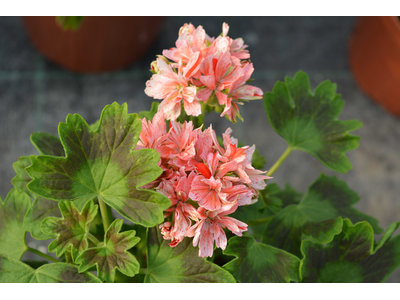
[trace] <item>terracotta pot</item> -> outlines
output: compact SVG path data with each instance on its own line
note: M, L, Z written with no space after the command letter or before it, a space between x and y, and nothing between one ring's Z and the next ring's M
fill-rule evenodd
M350 43L350 66L357 82L363 91L387 110L395 115L400 116L400 20L396 17L378 16L380 17L359 17L356 24Z
M156 36L161 26L164 17L86 17L78 31L63 31L60 26L56 24L55 17L23 17L24 22L29 36L33 43L39 51L51 60L72 71L86 73L95 73L116 70L127 66L142 56Z

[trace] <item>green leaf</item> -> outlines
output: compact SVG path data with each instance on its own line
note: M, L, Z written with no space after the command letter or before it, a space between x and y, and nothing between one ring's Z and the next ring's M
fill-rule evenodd
M32 165L26 169L29 175L34 179L28 184L28 188L35 193L45 198L60 201L76 200L75 204L80 211L86 202L98 196L102 200L115 209L123 216L135 223L145 226L153 226L163 221L163 211L169 207L171 202L168 198L154 191L139 189L144 185L154 180L162 173L162 169L157 166L160 157L156 150L150 149L134 150L141 130L141 122L137 114L127 114L127 104L121 106L116 103L105 107L102 113L98 127L94 131L80 115L68 115L66 123L59 123L59 134L67 157L37 156L31 156Z
M293 79L286 77L284 83L278 81L275 85L272 93L266 93L264 100L265 108L270 122L275 131L284 138L292 150L299 150L307 152L314 156L325 166L337 172L345 173L353 167L345 155L345 152L357 148L360 137L347 134L348 132L353 131L361 127L362 123L356 120L340 121L337 119L344 105L344 102L339 94L336 94L336 84L326 81L322 83L312 92L307 74L299 70Z
M101 281L95 276L88 272L80 274L77 267L73 265L64 263L52 263L43 265L36 270L25 264L8 256L0 254L0 283L101 283Z
M49 133L43 133L39 132L37 133L33 133L30 138L32 143L36 148L38 150L40 154L46 155L59 156L65 156L64 148L63 147L59 138Z
M204 258L198 256L198 248L193 247L192 243L192 239L186 238L175 247L170 247L168 241L163 239L158 228L153 227L148 229L147 248L147 273L145 279L145 283L175 283L188 282L192 283L203 282L216 282L231 283L235 281L231 274L222 268L208 261Z
M116 219L110 226L107 231L104 238L104 245L99 247L86 249L77 259L75 263L80 264L79 268L79 272L83 272L96 265L98 277L104 281L109 282L114 282L115 276L115 272L117 269L122 273L128 276L132 277L139 272L139 263L133 255L127 251L139 242L141 239L135 236L136 232L133 230L120 233L123 222L121 219Z
M58 206L58 202L56 201L46 199L39 197L37 197L32 204L32 205L28 211L26 216L24 220L24 228L29 231L32 237L38 240L47 240L56 236L53 234L49 235L42 233L41 227L42 221L48 217L61 217L61 212Z
M303 195L295 190L288 184L286 184L284 189L282 191L280 188L278 192L278 190L272 195L280 199L282 203L282 207L285 207L292 204L299 204ZM264 193L263 191L260 193Z
M227 247L222 254L235 256L237 257L222 267L229 271L235 278L237 282L248 283L280 283L294 281L299 281L299 268L300 260L295 256L277 248L257 242L253 237L248 236L234 237L230 239Z
M1 197L0 200L0 253L10 256L19 260L27 249L25 238L26 232L23 226L25 216L31 204L29 196L24 192L14 188L9 192L3 204Z
M309 223L305 225L302 229L302 240L308 239L311 240L322 243L326 243L331 241L335 235L340 233L342 229L343 224L343 220L341 217L339 217L316 223Z
M289 205L277 213L268 224L262 240L262 242L285 250L300 257L300 245L304 229L317 223L325 221L339 217L348 218L354 222L366 220L372 225L376 233L382 232L377 220L360 212L353 207L359 200L358 196L354 191L350 190L346 183L337 179L336 177L331 177L321 174L317 180L309 187L299 204ZM325 238L332 238L332 234L327 230ZM320 224L319 230L324 230L320 228L326 226L326 224ZM338 226L335 220L332 225ZM321 239L324 235L325 234L321 234Z
M143 111L139 112L139 116L141 119L146 118L147 121L152 120L154 116L158 111L159 102L152 102L151 109L150 111Z
M98 206L94 205L92 201L88 202L80 213L73 203L65 201L58 204L63 218L48 217L42 221L41 229L43 233L52 236L57 235L57 238L49 244L48 248L50 253L56 252L57 257L63 255L66 250L72 247L71 253L73 261L85 250L88 248L88 243L87 239L90 223L97 214Z
M400 223L392 224L386 232L378 247L374 248L374 233L372 227L365 221L353 225L349 219L343 219L343 231L334 237L332 241L326 244L305 240L301 243L301 251L304 257L301 262L301 268L300 273L303 282L351 282L355 283L360 282L384 282L396 268L400 266L400 234L394 238L389 238Z
M18 190L26 192L28 195L32 197L33 198L38 196L29 190L28 191L27 184L33 179L26 173L25 168L31 165L30 157L28 156L24 156L19 158L17 162L13 163L13 168L17 175L13 178L12 178L11 182L15 188L19 189Z

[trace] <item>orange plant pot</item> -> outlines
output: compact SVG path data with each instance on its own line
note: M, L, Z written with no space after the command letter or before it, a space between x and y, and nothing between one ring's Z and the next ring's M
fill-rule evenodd
M364 92L374 100L383 106L386 110L400 117L400 21L397 17L385 16L379 16L377 17L359 17L351 38L349 51L350 59L350 66L358 84Z
M158 33L163 21L164 17L86 17L81 26L77 31L65 31L57 24L54 17L35 17L23 17L24 23L31 41L40 52L54 62L72 71L84 73L96 73L116 70L127 66L142 56L148 48Z

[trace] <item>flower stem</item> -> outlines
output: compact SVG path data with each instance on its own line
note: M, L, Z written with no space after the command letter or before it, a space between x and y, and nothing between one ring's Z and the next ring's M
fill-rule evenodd
M267 173L266 175L269 176L273 175L275 172L280 166L283 162L288 156L291 152L292 150L290 146L289 146L281 156L271 168Z
M146 275L147 273L147 268L140 268L139 270L139 274L143 274Z
M60 261L46 254L45 254L38 250L34 249L30 247L29 248L28 246L27 251L29 251L42 257L46 259L56 263L60 262Z
M101 245L101 243L94 235L89 232L88 233L88 237L97 247L100 243Z
M100 208L102 218L103 222L104 229L105 233L108 229L110 224L109 214L108 216L107 207L106 205L99 197L98 200Z

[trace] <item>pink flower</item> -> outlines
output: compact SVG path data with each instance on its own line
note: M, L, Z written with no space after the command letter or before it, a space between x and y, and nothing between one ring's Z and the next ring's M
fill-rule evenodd
M238 38L234 40L228 37L227 36L227 35L229 31L229 27L227 23L223 23L223 30L222 37L227 37L229 40L229 51L231 55L231 59L232 59L234 65L240 65L240 60L251 58L248 50L244 50L249 46L243 44L245 43L244 42L242 38Z
M157 63L160 73L152 76L150 80L146 82L145 94L156 99L164 99L159 106L159 110L163 110L165 114L165 118L169 120L175 120L180 115L181 109L181 100L184 99L184 108L187 114L190 115L197 116L201 114L201 106L196 96L196 86L189 86L189 77L198 71L202 59L199 52L196 52L186 66L184 68L180 60L177 73L174 72L171 66L161 59L157 59Z
M199 243L199 257L212 257L214 246L214 240L217 247L225 250L227 243L227 238L222 228L226 228L236 235L242 236L242 232L247 231L247 224L230 217L225 216L234 212L238 206L237 203L229 203L223 205L220 209L213 211L208 211L203 207L199 207L198 212L201 220L193 226L190 231L194 233L193 246L197 246Z
M166 130L166 126L164 118L164 113L161 111L155 114L151 123L150 119L148 122L145 117L141 120L142 124L142 128L141 132L139 136L139 140L135 148L135 150L146 148L153 149L157 150L160 154L161 158L164 158L170 156L171 149L165 146L165 142L168 137L168 134Z
M262 171L254 169L254 168L251 164L252 157L255 150L255 145L246 149L245 151L246 159L239 163L238 168L236 172L241 178L245 183L250 184L254 188L258 190L263 190L266 186L265 179L271 179L272 177L264 175L267 171Z
M196 153L195 146L200 128L194 130L193 123L190 121L183 124L173 121L171 121L170 126L172 126L170 132L168 139L166 141L166 146L171 149L171 154L169 157L169 163L179 168L184 167L187 172L193 169L196 162L194 158Z
M164 56L176 62L182 61L183 64L188 64L196 52L200 52L199 53L201 57L201 51L206 48L205 40L206 36L205 30L199 25L196 30L192 24L186 24L180 28L179 33L179 37L176 43L176 48L172 48L168 50L164 50L163 53Z
M170 181L165 181L161 186L160 184L159 192L167 196L171 200L172 204L170 208L166 210L165 217L169 216L173 211L174 215L174 223L173 227L170 223L163 227L165 232L163 235L164 239L171 240L170 246L174 247L182 241L191 225L191 220L198 221L199 215L196 209L190 204L186 203L191 186L192 181L197 175L193 172L187 177L183 167L180 171L181 176L174 184Z
M246 81L251 78L250 77L254 70L253 66L250 62L243 67L242 72L232 84L229 88L226 104L225 108L221 115L222 116L227 115L230 120L235 123L236 121L236 117L239 117L241 119L240 113L238 105L244 104L238 100L249 100L262 99L263 91L257 87L245 85Z
M204 59L200 67L200 71L203 75L199 79L200 83L205 87L198 92L197 97L203 101L207 101L211 95L214 90L217 97L218 101L220 105L225 105L227 100L227 95L221 91L228 87L241 75L241 71L240 67L235 67L232 69L230 69L232 65L229 52L222 53L222 55L219 51L216 55L210 55Z

